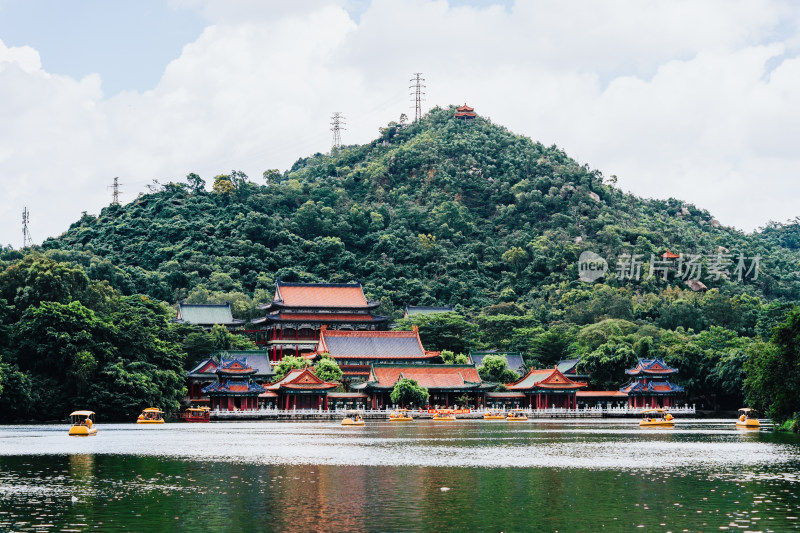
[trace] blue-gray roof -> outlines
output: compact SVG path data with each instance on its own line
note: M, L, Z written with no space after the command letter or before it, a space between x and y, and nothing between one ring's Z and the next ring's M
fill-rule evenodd
M387 337L381 336L369 337L325 336L325 343L331 357L344 356L382 356L424 357L425 353L416 337Z
M409 316L421 314L444 313L449 312L453 312L454 310L452 306L442 306L438 307L430 306L405 306L405 312L406 316Z
M233 317L230 303L222 304L193 304L179 303L176 321L186 323L208 326L217 324L224 325L233 325L244 324L245 320L235 319Z

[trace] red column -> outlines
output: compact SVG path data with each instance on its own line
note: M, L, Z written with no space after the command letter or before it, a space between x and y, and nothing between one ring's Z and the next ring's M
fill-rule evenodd
M324 410L327 411L329 410L328 405L328 397L326 393L324 400Z

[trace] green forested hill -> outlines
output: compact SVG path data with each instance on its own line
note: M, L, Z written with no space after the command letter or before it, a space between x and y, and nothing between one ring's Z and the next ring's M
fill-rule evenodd
M680 379L692 399L735 406L742 401L747 363L766 376L778 352L766 341L800 296L800 223L772 224L751 235L718 225L710 213L676 199L650 200L623 193L598 171L576 162L555 146L546 147L481 118L467 124L453 118L454 109L434 109L415 125L388 124L373 142L300 159L286 173L270 170L254 180L239 172L204 179L192 173L179 182L153 183L150 192L125 205L110 205L97 216L85 215L60 237L47 240L35 254L6 250L0 256L0 300L8 303L5 322L0 311L0 346L7 339L6 372L36 372L36 365L26 363L39 348L16 342L45 299L28 298L19 270L77 269L93 287L81 304L112 324L112 313L102 307L136 293L172 304L178 301L232 301L239 318L257 317L257 303L271 299L275 280L318 282L362 281L368 297L382 302L381 313L400 318L404 305L453 305L456 314L418 318L427 347L456 351L480 348L519 349L530 365L550 365L561 358L580 355L596 386L617 387L637 356L659 356L680 368ZM649 262L668 249L678 254L701 254L707 259L701 280L711 290L695 293L671 270L670 279L648 278ZM710 258L726 253L732 275L739 255L760 258L760 268L742 279L709 276ZM608 259L609 273L595 284L578 281L578 257L588 250ZM185 364L213 341L198 332L170 332ZM640 254L643 262L640 279L619 279L615 272L620 254ZM67 305L72 297L61 295L55 300ZM783 405L783 414L800 409Z
M470 315L502 302L513 302L529 310L545 307L556 314L570 311L560 304L565 292L578 291L580 299L588 287L578 282L577 261L580 252L591 249L610 260L625 252L649 256L669 249L678 253L716 253L720 247L749 256L762 255L759 279L745 284L703 279L704 283L731 295L745 293L768 299L799 297L800 231L797 224L771 227L750 237L726 227L713 227L711 214L676 200L642 200L603 182L601 173L578 164L556 147L546 147L479 118L470 124L453 119L452 109L435 109L417 124L402 128L391 123L374 142L300 160L287 173L267 172L268 184L254 184L239 172L217 177L208 193L201 178L191 174L186 182L153 185L153 191L124 206L109 206L97 217L85 216L60 237L43 243L46 250L88 251L107 260L123 272L108 268L103 275L124 292L143 292L171 303L196 291L239 292L251 297L261 288L270 292L275 278L304 281L362 281L370 295L396 312L405 305L451 304ZM607 278L605 284L626 298L637 293L659 293L669 285L663 281L619 282ZM638 306L619 318L655 317L659 312ZM596 316L579 318L578 322L593 322Z

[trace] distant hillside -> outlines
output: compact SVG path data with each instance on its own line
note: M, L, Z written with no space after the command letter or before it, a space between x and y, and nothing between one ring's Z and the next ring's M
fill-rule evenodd
M565 312L564 291L597 291L601 288L578 282L577 261L582 251L591 250L609 259L611 272L603 285L625 295L660 293L678 280L614 280L614 258L623 253L642 254L645 262L668 249L680 253L708 254L723 249L761 258L759 278L744 283L703 279L704 284L730 295L746 292L766 299L799 297L800 232L797 225L774 225L751 236L716 224L710 213L677 200L646 200L624 193L604 180L600 172L575 162L556 146L546 147L481 118L468 123L453 118L454 109L434 109L418 123L405 127L392 123L381 130L381 137L364 146L350 146L298 160L288 172L267 171L268 184L254 184L239 172L214 178L209 192L200 178L191 174L185 182L163 184L127 205L106 207L98 217L86 215L60 237L43 243L45 250L85 251L107 260L113 267L100 274L125 293L142 292L170 302L189 296L197 300L224 293L231 299L267 298L275 279L340 282L361 279L371 297L384 301L384 310L397 315L404 305L452 305L468 315L490 306L514 304L523 310L546 308L560 318ZM241 305L242 314L253 308Z

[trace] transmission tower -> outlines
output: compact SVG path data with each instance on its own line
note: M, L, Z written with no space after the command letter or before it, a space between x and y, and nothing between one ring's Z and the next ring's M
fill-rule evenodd
M28 227L30 214L26 207L24 207L22 215L23 235L23 248L32 246L33 244L32 238Z
M415 109L415 115L414 122L418 122L422 116L422 102L424 99L425 94L424 90L426 87L424 78L422 78L422 73L414 73L414 77L409 80L412 84L408 87L411 89L410 96L414 97Z
M344 125L346 124L345 119L341 112L334 112L331 118L331 130L333 133L332 148L339 148L341 145L341 130L345 130Z
M112 189L112 205L119 205L119 196L121 192L120 188L119 178L115 176L114 180L113 185L109 186L108 188Z

